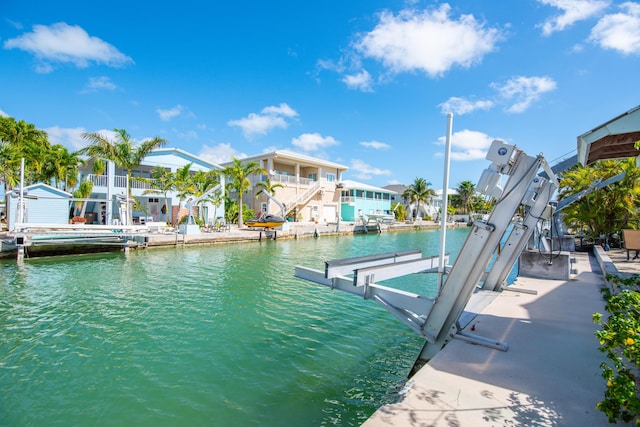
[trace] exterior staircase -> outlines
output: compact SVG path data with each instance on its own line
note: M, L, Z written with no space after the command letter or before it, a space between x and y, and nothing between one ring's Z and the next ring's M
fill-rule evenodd
M294 209L303 207L307 203L311 200L311 198L324 189L324 187L321 181L317 181L315 184L308 189L296 199L293 203L287 204L287 208L285 213L288 214L294 210Z

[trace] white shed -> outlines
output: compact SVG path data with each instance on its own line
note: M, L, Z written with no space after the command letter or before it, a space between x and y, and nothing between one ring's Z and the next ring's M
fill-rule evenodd
M37 183L24 188L25 193L29 196L25 199L26 207L25 218L24 222L34 224L68 224L72 197L72 194L55 188L43 183ZM17 218L19 201L19 197L16 190L7 193L7 208L8 230L14 230Z

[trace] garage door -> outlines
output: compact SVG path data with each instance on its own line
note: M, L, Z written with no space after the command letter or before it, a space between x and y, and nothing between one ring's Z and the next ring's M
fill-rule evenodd
M325 222L336 222L336 215L337 211L335 205L323 205L323 217Z

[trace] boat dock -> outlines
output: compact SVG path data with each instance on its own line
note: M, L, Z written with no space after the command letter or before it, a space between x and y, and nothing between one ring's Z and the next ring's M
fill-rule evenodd
M218 230L203 228L199 233L179 234L176 229L159 223L129 226L115 225L107 226L103 225L69 224L58 225L34 224L23 230L0 233L0 258L15 258L18 245L23 245L25 256L61 255L81 253L114 251L126 249L139 249L258 241L269 239L290 239L360 233L357 224L343 222L339 224L333 223L318 224L302 222L287 224L286 230L265 231L264 229L247 227L239 230L235 224ZM417 221L410 223L401 222L390 224L384 224L377 232L439 229L439 224L431 221ZM451 227L458 227L463 225L451 222Z
M608 418L594 407L603 398L606 385L601 376L600 364L605 358L593 333L599 328L591 320L594 312L604 313L604 301L599 291L605 284L605 273L640 274L640 261L626 261L626 250L617 249L606 252L596 245L594 257L585 252L573 252L577 273L567 281L519 277L509 291L503 291L464 330L505 342L510 346L506 352L457 340L453 340L409 380L400 402L383 406L364 423L363 427L396 426L494 426L516 425L539 426L609 426Z

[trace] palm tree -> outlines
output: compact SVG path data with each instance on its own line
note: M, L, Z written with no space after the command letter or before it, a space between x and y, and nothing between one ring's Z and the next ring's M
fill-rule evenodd
M142 195L153 194L162 194L164 197L164 202L162 210L164 211L163 214L167 215L167 222L168 224L171 217L171 210L168 204L168 193L175 190L176 186L176 177L174 173L160 166L156 166L151 172L152 180L147 180L154 188L144 191Z
M275 197L275 190L278 188L284 188L283 184L278 183L272 184L268 177L263 181L256 183L256 186L262 188L255 194L257 199L262 193L268 194ZM281 214L286 215L286 211Z
M52 176L56 182L56 187L66 191L76 185L79 168L84 162L80 157L79 152L69 152L65 146L57 144L52 146L46 166L47 170L47 174Z
M0 116L0 140L2 144L0 156L1 168L6 189L10 189L18 183L20 170L21 158L25 158L25 179L29 184L40 179L44 180L48 178L43 172L51 147L46 132L37 129L34 125L21 120L17 121L10 117Z
M177 191L179 199L179 206L182 206L182 202L190 195L194 194L196 190L192 178L192 174L190 169L193 163L189 163L176 170L175 177L175 190ZM180 213L178 215L180 218Z
M207 172L202 171L198 171L193 175L192 179L193 185L195 189L194 195L197 200L196 205L199 205L209 200L207 199L197 199L202 196L208 191L218 185L220 181L219 176L219 172L216 170L212 170ZM198 217L204 221L203 209L198 208Z
M463 181L458 184L457 190L460 201L460 207L462 207L464 214L468 214L470 210L470 207L473 201L473 196L475 193L475 185L470 181Z
M417 204L416 211L416 215L412 214L412 218L417 217L417 213L420 211L420 207L421 203L428 203L436 194L435 190L430 187L431 183L426 181L424 178L416 178L414 183L410 184L404 192L403 191L402 197L409 199L411 203L416 202Z
M73 193L73 197L77 199L86 199L81 202L76 202L76 209L75 216L84 217L87 204L87 198L89 198L92 192L93 187L93 183L89 180L85 180L80 183L78 188Z
M251 183L248 176L255 174L265 174L268 172L256 162L251 161L244 164L238 159L234 157L232 160L232 164L225 167L221 172L229 178L227 185L228 190L235 190L238 200L238 227L240 228L244 227L242 211L243 210L242 201L243 194L249 190Z
M565 225L578 228L585 224L594 236L609 233L618 232L623 228L628 227L630 220L639 220L638 204L640 206L640 168L636 167L634 158L620 161L607 160L599 161L587 167L581 166L576 166L563 173L561 177L559 193L559 201L590 188L594 183L608 179L624 171L627 175L620 181L616 182L585 195L578 200L568 205L563 210Z
M164 146L167 142L165 139L158 137L151 139L147 139L136 145L127 132L123 129L114 129L115 133L115 140L111 141L99 133L83 133L81 136L92 144L80 150L80 153L89 155L90 157L113 161L117 166L126 170L128 181L127 196L131 197L130 184L132 170L138 167L146 156L155 149ZM127 222L131 223L131 213L127 205Z
M4 183L5 189L10 190L19 183L19 175L18 173L20 165L20 156L15 146L8 141L0 139L0 183Z

